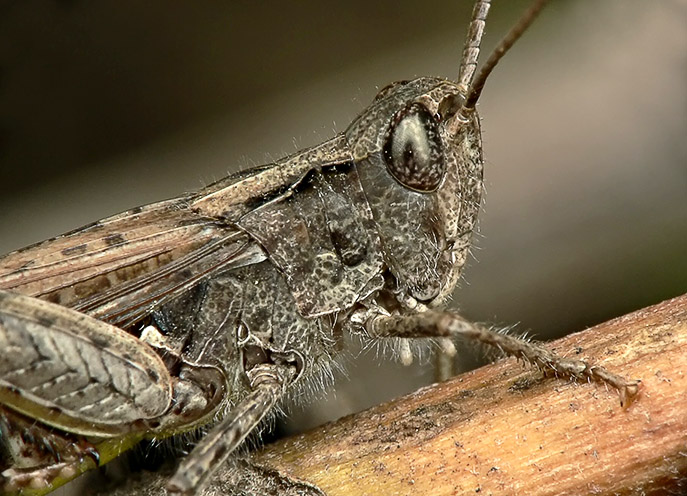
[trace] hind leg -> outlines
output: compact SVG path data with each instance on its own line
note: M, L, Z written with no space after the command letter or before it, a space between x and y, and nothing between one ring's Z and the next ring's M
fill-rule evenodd
M84 438L56 431L14 411L0 407L0 493L18 493L27 488L40 494L51 490L67 482L83 472L97 467L99 460L98 449Z

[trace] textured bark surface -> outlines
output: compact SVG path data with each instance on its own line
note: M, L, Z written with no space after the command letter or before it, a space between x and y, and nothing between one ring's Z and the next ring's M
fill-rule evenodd
M502 361L425 388L417 392L265 447L240 471L233 464L219 470L205 494L209 496L229 495L230 487L241 487L242 494L303 496L384 495L594 495L687 495L687 294L619 318L552 343L551 348L564 355L577 355L643 382L635 402L625 410L620 407L617 392L600 385L544 378L540 372L523 368L513 360ZM107 494L163 496L165 476L148 473L127 487Z
M559 354L580 356L642 382L638 399L625 411L619 405L617 393L598 384L572 383L563 379L545 379L540 372L524 369L513 360L506 360L423 389L407 396L266 447L253 461L314 484L328 495L388 495L519 494L538 495L593 494L683 494L687 489L687 296L682 296L619 318L550 344Z

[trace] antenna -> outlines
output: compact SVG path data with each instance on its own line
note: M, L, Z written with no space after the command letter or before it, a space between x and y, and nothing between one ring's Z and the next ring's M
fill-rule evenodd
M476 40L477 46L464 49L459 78L459 85L463 84L464 80L470 81L466 99L460 111L461 115L468 110L474 109L488 77L498 62L521 36L536 18L548 0L536 0L522 16L517 23L496 47L482 67L476 79L472 82L472 76L475 70L471 65L476 63L467 52L479 54L479 45L482 35L480 31ZM484 26L484 21L476 17L478 7L483 8L485 3L487 12L489 1L476 1L468 37L468 41L472 42L472 34L473 26L480 22L482 31Z
M472 15L472 19L469 26L466 42L465 42L460 65L458 80L458 84L461 94L467 94L471 86L476 69L480 51L481 42L490 6L490 0L477 0L474 5Z

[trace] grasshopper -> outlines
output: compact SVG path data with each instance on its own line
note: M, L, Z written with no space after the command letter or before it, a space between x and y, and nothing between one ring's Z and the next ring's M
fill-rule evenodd
M476 105L491 70L534 19L546 1L537 1L477 73L480 45L490 1L477 0L456 81L425 77L389 84L341 135L272 163L233 174L194 193L133 209L0 257L0 425L4 455L0 483L3 491L45 493L96 466L104 464L144 439L162 439L215 423L166 484L170 492L192 494L201 490L224 461L281 401L333 367L343 335L356 335L366 339L400 339L403 360L409 361L407 339L438 338L447 353L455 353L452 338L462 337L494 347L552 373L604 382L618 390L624 406L637 394L639 384L582 361L559 357L539 345L474 324L444 308L465 264L481 202L483 165L480 126Z

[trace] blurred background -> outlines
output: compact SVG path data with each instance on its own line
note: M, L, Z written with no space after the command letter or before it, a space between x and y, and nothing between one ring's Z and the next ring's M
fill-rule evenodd
M341 132L387 82L423 75L455 77L471 8L470 1L379 2L284 2L42 1L0 1L0 254L30 244L128 208L194 190L238 169L265 163ZM484 133L486 197L472 256L453 304L472 320L516 326L542 339L552 339L687 291L687 1L605 0L554 1L491 76L479 105ZM288 429L302 429L408 392L432 381L431 364L404 368L372 351L353 351L348 378L340 381L336 393L312 407ZM515 22L529 1L508 1L493 4L483 48L487 53Z

